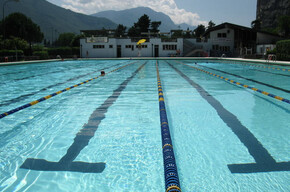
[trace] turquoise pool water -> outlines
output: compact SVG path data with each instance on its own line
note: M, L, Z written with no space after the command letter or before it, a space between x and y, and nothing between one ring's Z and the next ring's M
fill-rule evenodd
M131 63L133 64L60 94L47 100L0 119L0 191L115 191L165 191L163 163L155 60L102 60L83 60L0 67L0 113L3 113L99 75L101 70L108 72ZM183 192L202 191L257 191L290 192L289 150L290 146L290 105L267 96L216 78L182 64L182 63L220 75L239 82L285 98L290 99L290 72L259 68L252 65L248 65L202 61L182 60L178 63L172 60L159 60L159 69L165 100L181 187ZM80 163L76 171L56 171L53 164L67 158ZM105 170L93 173L83 173L82 171L87 164L105 164ZM21 168L28 159L34 159L36 163L29 169ZM92 137L84 144L77 139L79 135L88 135ZM95 132L86 131L92 121L97 119L99 123L93 125ZM37 160L45 160L50 162L49 166L41 166ZM127 85L121 84L127 80ZM34 170L37 167L44 170Z

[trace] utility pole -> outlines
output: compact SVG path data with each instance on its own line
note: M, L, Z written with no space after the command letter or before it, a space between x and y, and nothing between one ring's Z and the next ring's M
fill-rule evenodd
M51 47L53 47L53 39L54 41L53 37L54 29L52 26L52 36Z

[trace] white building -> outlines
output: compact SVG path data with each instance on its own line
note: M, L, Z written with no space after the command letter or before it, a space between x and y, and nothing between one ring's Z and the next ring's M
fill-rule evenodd
M129 57L163 57L174 56L178 55L182 56L183 50L183 38L172 39L150 38L145 38L147 42L142 43L141 47L138 47L137 43L141 38L137 39L129 38L120 38L98 37L90 37L86 38L80 39L81 57L86 58L106 58Z
M273 50L276 46L276 42L283 39L280 36L265 32L259 32L261 31L257 32L257 38L256 42L257 46L256 52L258 55L262 55L266 54L267 50Z
M108 31L108 37L94 37L94 35L101 36L95 31L87 31L91 36L80 40L81 52L81 57L86 58L106 58L129 57L157 57L180 56L190 57L194 56L201 57L207 56L218 57L222 56L231 57L249 57L263 55L267 49L273 49L277 41L282 39L281 37L270 33L258 31L250 28L229 23L223 23L207 30L204 35L204 38L200 39L188 38L189 39L177 38L172 38L168 37L164 38L158 38L154 37L150 38L145 38L146 42L142 44L141 50L137 45L138 40L143 38L113 38L112 31Z

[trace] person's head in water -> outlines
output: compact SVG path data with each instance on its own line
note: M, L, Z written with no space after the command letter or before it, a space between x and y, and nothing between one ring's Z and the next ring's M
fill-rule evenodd
M101 76L105 76L105 71L101 71Z

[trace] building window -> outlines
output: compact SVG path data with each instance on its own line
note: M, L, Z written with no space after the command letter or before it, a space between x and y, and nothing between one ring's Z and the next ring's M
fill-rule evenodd
M141 48L147 48L149 46L145 45L141 45ZM139 48L139 45L136 45L136 48Z
M104 49L105 47L105 45L93 45L93 48L96 49Z
M163 45L163 50L177 50L177 45Z
M129 48L132 49L133 45L125 45L125 48Z
M132 49L130 50L134 51L134 45L125 45L125 48Z
M113 48L113 45L109 45L109 48Z
M227 34L225 33L218 33L217 36L219 38L226 38L227 36Z
M212 48L214 50L219 50L219 45L213 45Z

